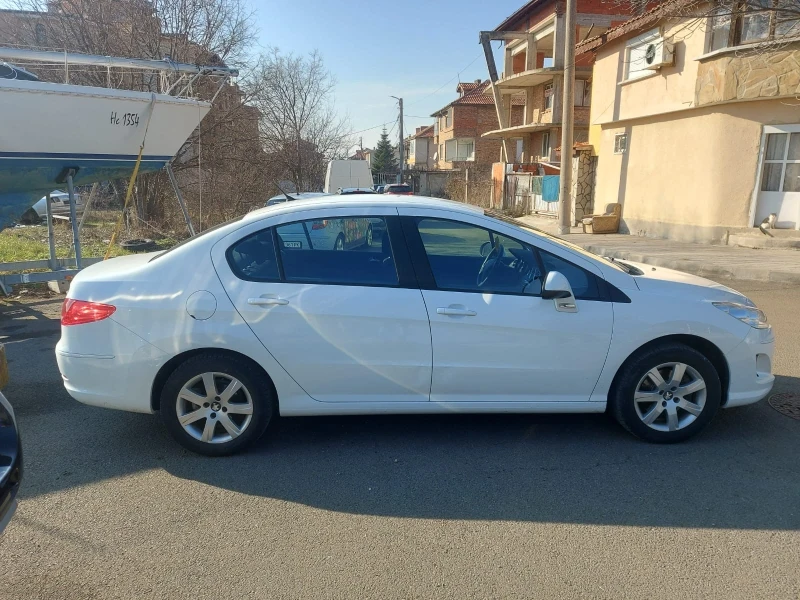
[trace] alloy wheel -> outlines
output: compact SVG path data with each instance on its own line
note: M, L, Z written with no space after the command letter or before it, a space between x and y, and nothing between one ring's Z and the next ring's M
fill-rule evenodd
M698 371L689 365L681 362L672 362L659 365L651 369L640 379L634 394L634 404L637 416L647 426L657 431L671 432L680 430L690 425L700 416L705 405L707 392L706 383Z
M217 444L228 442L240 436L251 423L253 414L253 400L247 388L237 379L224 373L216 372L206 372L191 378L180 390L176 403L176 413L180 424L187 433L197 440L208 443Z

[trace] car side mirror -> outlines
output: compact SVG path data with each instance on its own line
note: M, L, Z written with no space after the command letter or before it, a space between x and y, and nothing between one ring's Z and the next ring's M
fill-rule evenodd
M570 284L566 277L561 273L557 271L550 271L545 280L542 291L542 299L553 299L557 311L564 312L577 312L577 307L573 292Z

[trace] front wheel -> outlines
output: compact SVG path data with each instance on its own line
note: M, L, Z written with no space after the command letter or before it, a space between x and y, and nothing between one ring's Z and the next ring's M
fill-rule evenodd
M719 376L713 364L700 352L682 344L670 343L652 348L629 360L623 367L609 398L610 412L628 431L647 441L659 443L670 443L684 440L696 434L710 422L721 404L722 392Z
M162 419L173 438L189 450L209 456L221 456L241 451L261 437L276 412L272 388L263 375L246 362L223 354L209 352L190 358L175 369L166 382L162 391L160 408Z

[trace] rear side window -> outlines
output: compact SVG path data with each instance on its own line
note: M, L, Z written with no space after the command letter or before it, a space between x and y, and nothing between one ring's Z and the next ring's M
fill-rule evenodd
M272 229L265 229L249 236L234 244L227 252L228 260L231 268L236 276L246 280L255 281L280 281L280 275L276 255Z
M277 227L276 232L285 281L324 284L398 286L398 276L385 219L380 217L338 217L330 219L318 219L291 223Z
M566 260L542 250L540 250L540 255L545 268L546 272L557 271L564 275L569 282L574 294L577 299L592 300L601 300L600 285L596 276Z

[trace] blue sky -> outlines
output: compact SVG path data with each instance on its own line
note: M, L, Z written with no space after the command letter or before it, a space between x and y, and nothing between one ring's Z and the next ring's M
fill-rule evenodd
M277 46L284 52L305 53L315 49L320 50L328 68L337 77L336 104L338 110L349 117L353 132L391 121L386 127L391 130L397 116L396 101L389 96L403 97L406 109L405 131L433 121L429 115L456 97L455 90L458 80L467 81L488 77L485 61L478 40L478 31L493 28L524 4L526 0L407 0L403 2L388 2L384 0L293 0L250 0L256 12L261 46ZM362 132L364 146L374 147L382 128ZM398 133L395 128L391 138L396 142Z

